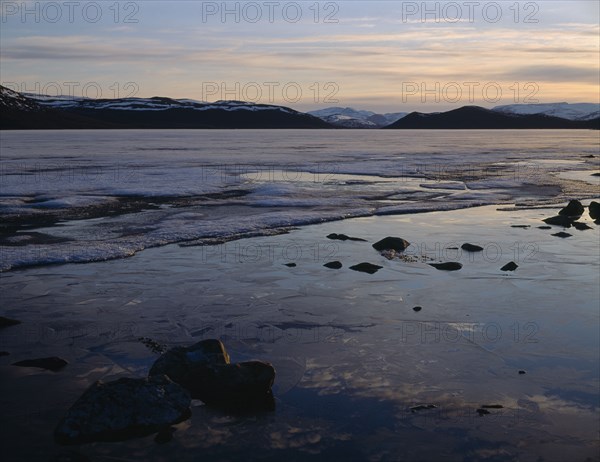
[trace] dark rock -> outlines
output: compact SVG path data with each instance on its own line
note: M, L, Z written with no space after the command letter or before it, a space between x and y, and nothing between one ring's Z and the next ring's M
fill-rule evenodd
M21 321L16 320L0 316L0 328L2 328L19 324L21 324Z
M183 386L187 380L189 375L197 368L203 369L217 365L225 365L230 363L230 359L222 342L215 339L209 339L198 342L190 347L176 347L169 350L158 358L152 366L149 372L149 376L164 375L168 376L171 380Z
M422 307L420 306L415 306L414 308L413 306L413 311L418 312L422 310Z
M530 225L511 225L512 228L520 228L525 229L530 228Z
M378 251L393 250L397 252L402 252L411 245L409 242L401 238L395 237L387 237L373 244L372 247Z
M555 233L551 235L553 236L563 238L567 238L572 236L571 234L564 232L558 232L560 233Z
M519 370L518 373L519 375L523 375L527 373L526 372L525 370Z
M454 271L459 270L462 268L462 264L458 262L446 262L442 263L429 263L429 265L439 270L450 271Z
M170 442L173 438L173 433L175 432L175 428L171 427L167 427L160 430L156 435L154 439L154 441L158 444L164 444Z
M571 218L567 216L557 215L559 216L550 217L543 220L546 223L550 225L561 226L565 228L570 228L574 219Z
M14 363L11 365L22 367L35 367L44 369L56 372L60 370L68 364L66 360L56 357L49 357L45 358L41 358L29 360L25 360Z
M518 267L518 266L515 262L511 261L503 266L501 269L501 271L513 271L517 269Z
M479 414L479 416L487 415L485 414L491 414L489 413L491 412L486 409L480 408L475 411Z
M271 364L260 361L249 361L233 364L216 366L210 370L210 373L203 373L196 369L194 374L191 374L189 384L191 395L196 398L200 399L207 404L231 410L272 410L273 402L271 390L275 376L275 370Z
M424 404L420 405L414 406L410 408L411 412L415 412L423 410L433 409L437 408L437 406L433 404Z
M544 226L540 226L536 227L539 229L546 230L552 229L552 227L550 226L542 225Z
M348 236L344 234L343 234L332 233L325 237L329 238L328 239L344 241L348 240L351 241L355 241L366 242L366 240L361 238L353 237Z
M593 229L593 228L585 223L581 222L573 222L572 224L575 229L580 230L586 230Z
M595 176L600 177L600 173L595 173L591 174L591 176Z
M6 356L10 355L10 353L5 351L0 351L0 357L2 356Z
M295 263L286 263L285 266L292 268L292 267L296 267L298 265Z
M54 435L56 441L62 444L77 444L96 441L117 441L150 434L160 430L167 426L186 420L191 415L189 407L191 400L187 391L164 376L157 376L147 379L124 378L106 383L96 382L76 401L55 429Z
M483 247L476 245L468 243L465 243L461 246L461 250L462 249L469 252L478 252L483 251Z
M580 201L576 200L571 200L568 205L559 211L559 215L573 217L577 217L581 216L584 212L584 208Z
M341 269L342 267L343 266L341 262L337 261L334 261L326 263L322 266L324 266L331 269Z
M183 347L173 348L157 359L149 373L150 377L163 374L189 391L192 397L204 401L206 404L233 410L271 410L274 405L271 389L275 376L275 370L271 364L259 361L253 361L234 364L230 364L230 359L222 343L218 340L211 339L199 342L187 348Z
M492 404L488 405L482 405L481 408L486 409L502 409L503 407L503 405L495 404Z
M590 217L594 220L600 219L600 203L593 201L588 205L588 210Z
M382 268L382 266L376 265L367 262L363 262L356 265L351 266L350 269L355 271L364 272L369 274L373 274L377 272L378 270Z

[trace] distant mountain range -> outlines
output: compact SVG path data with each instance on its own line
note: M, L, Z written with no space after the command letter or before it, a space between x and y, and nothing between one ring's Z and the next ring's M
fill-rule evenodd
M542 114L570 120L591 120L600 117L600 105L591 103L577 103L571 104L564 102L559 103L529 104L519 104L499 106L492 108L495 111L511 114Z
M428 114L417 112L413 112L385 128L392 129L585 129L600 128L600 118L585 120L572 120L546 115L542 113L528 114L523 114L486 109L478 106L466 106L446 112Z
M343 128L380 128L391 124L408 114L405 112L379 114L371 111L363 110L358 110L348 107L344 108L340 107L332 107L319 110L311 111L307 113L317 117L335 126Z
M331 125L316 117L281 106L248 103L237 101L218 101L214 103L208 103L191 100L177 100L163 97L141 98L97 99L25 95L0 86L0 108L2 112L0 120L0 129L58 129L81 128L127 128L132 129L171 128L175 129L192 128L324 128L332 128Z
M0 129L73 129L134 128L141 129L164 128L241 128L269 129L288 128L301 128L305 129L334 128L447 129L477 129L600 128L599 105L586 103L571 104L565 103L499 106L491 110L475 106L467 106L445 112L427 114L418 112L407 114L403 112L380 114L370 111L336 107L303 113L284 106L257 104L239 101L219 101L211 103L186 99L174 99L162 97L142 98L96 99L50 96L18 93L0 85Z

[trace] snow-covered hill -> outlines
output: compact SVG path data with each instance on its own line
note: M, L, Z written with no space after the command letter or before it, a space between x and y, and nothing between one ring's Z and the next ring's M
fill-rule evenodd
M104 99L96 99L66 96L55 96L31 94L22 94L0 86L0 107L2 111L0 122L0 129L44 129L67 128L130 128L139 129L162 128L168 129L231 128L273 129L280 128L331 128L333 127L317 117L297 111L288 107L239 101L218 101L210 103L188 99L175 99L164 97Z
M543 114L551 116L558 117L570 120L591 120L600 117L600 105L592 103L577 103L571 104L564 102L558 103L522 104L505 105L494 107L492 110L505 113L526 115L531 114Z
M8 110L31 111L39 111L40 107L35 101L21 94L3 86L0 86L0 108Z
M357 110L353 108L332 107L308 112L308 114L321 118L323 120L336 126L347 128L379 128L390 124L398 120L406 115L406 113L396 113L378 114L374 112L366 110Z
M289 108L281 106L250 103L241 101L219 101L210 103L188 99L173 99L164 97L105 99L94 99L63 96L52 96L32 94L26 94L26 96L37 101L40 105L57 109L82 109L146 111L162 111L172 109L190 109L198 111L204 111L214 109L229 111L243 110L248 111L279 111L291 114L298 112Z

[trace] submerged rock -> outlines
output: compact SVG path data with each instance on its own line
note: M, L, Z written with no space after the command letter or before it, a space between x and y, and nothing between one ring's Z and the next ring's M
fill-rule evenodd
M483 408L480 408L475 411L479 414L479 416L487 415L485 414L490 414L490 410L489 412L488 410Z
M597 220L600 219L600 203L593 201L589 203L588 210L590 216L593 220Z
M189 347L177 347L170 350L156 360L149 373L150 377L163 374L189 391L192 397L201 400L209 405L235 410L246 410L257 409L270 410L274 405L271 389L275 376L275 370L271 364L260 361L252 361L232 364L223 344L219 340L209 339L197 343Z
M292 268L292 267L296 267L297 265L296 263L290 262L291 263L286 263L285 266Z
M376 273L378 270L382 268L382 266L377 265L366 262L362 262L362 263L357 264L350 267L351 270L365 273L372 274Z
M552 236L563 238L567 238L572 236L571 234L564 232L560 232L552 234Z
M483 247L476 245L468 243L465 243L461 246L461 250L462 249L469 252L478 252L483 251Z
M582 215L584 211L584 208L580 201L576 200L571 200L568 205L559 211L559 215L563 216L574 217L578 217Z
M54 433L56 441L62 444L76 444L97 441L116 441L150 434L189 418L191 400L187 391L164 376L157 376L147 379L123 378L115 381L104 383L100 381L93 384L73 405L57 426Z
M343 266L341 262L337 261L334 261L326 263L322 266L324 266L331 269L341 269L342 267Z
M353 241L366 242L366 240L361 238L353 237L348 236L344 234L343 234L332 233L326 236L329 239L334 240L347 241L345 240Z
M372 247L379 251L393 250L397 252L402 252L411 245L409 242L401 238L397 237L387 237L373 244Z
M461 263L457 262L446 262L442 263L429 263L429 265L439 270L448 271L456 271L461 269L463 265Z
M517 269L518 267L518 266L515 262L511 261L503 266L501 269L501 271L513 271Z
M565 228L570 228L574 219L567 216L559 215L556 216L547 218L543 220L546 223L550 225L561 226Z
M422 307L420 306L415 306L414 308L413 306L413 311L418 312L422 310Z
M49 370L55 373L65 367L68 363L67 361L61 358L57 357L45 357L47 358L42 358L27 360L20 361L12 364L12 365L22 367L34 367Z

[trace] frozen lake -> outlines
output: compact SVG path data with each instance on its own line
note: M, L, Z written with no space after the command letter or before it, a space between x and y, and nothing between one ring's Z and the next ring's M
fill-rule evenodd
M577 197L586 205L600 196L593 174L598 168L598 140L595 132L468 132L306 131L274 132L220 131L141 132L2 132L2 313L23 323L0 330L0 371L2 453L19 460L51 460L76 454L94 461L129 460L230 460L251 454L254 460L323 460L574 461L597 460L599 423L600 227L585 213L581 219L591 230L567 229L568 239L552 236L563 228L541 229L542 219L556 214L569 198ZM118 443L94 443L68 449L53 443L52 430L67 409L94 380L145 376L156 357L138 338L147 337L165 346L189 345L205 338L221 338L235 361L261 358L276 368L274 412L234 417L194 402L192 418L178 425L172 443L158 446L152 436ZM370 246L384 236L399 236L411 242L404 259L386 259ZM70 362L59 373L11 366L14 361L56 355ZM374 275L349 270L349 266L366 261L383 267ZM439 271L427 263L454 260L464 265L460 271ZM329 233L345 233L368 242L328 240ZM485 249L472 255L459 249L467 241ZM511 260L519 266L513 273L499 270ZM343 264L339 271L322 266L335 259Z

